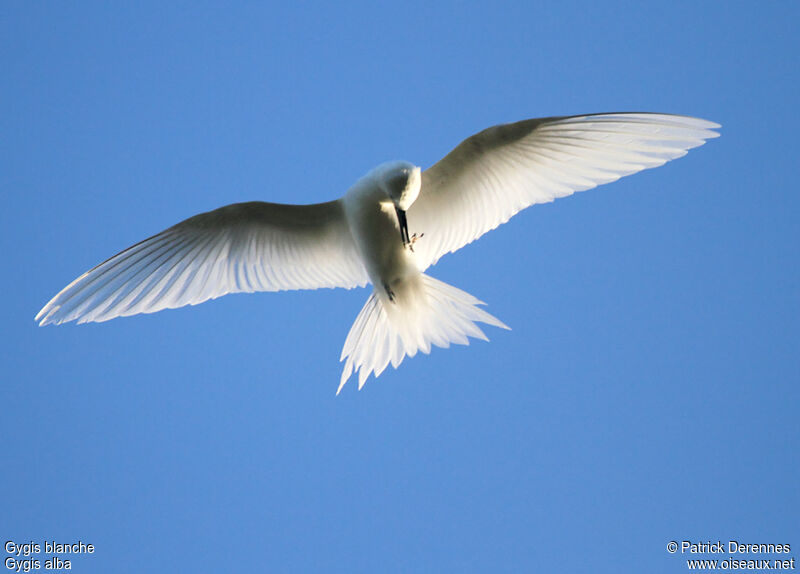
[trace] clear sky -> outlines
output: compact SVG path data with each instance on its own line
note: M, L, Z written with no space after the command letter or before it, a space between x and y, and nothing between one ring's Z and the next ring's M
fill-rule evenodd
M796 2L372 3L78 3L5 2L0 9L0 173L3 270L1 351L2 441L0 536L6 541L92 542L96 554L73 559L75 572L423 572L683 572L684 559L665 550L671 539L787 543L800 556L800 422L800 304L797 112L800 4ZM491 340L408 359L358 392L352 381L337 398L341 344L369 292L364 289L233 295L195 307L89 325L38 328L32 318L47 300L83 271L129 245L196 213L246 199L304 204L336 198L373 165L396 158L428 167L465 137L492 124L540 116L628 110L682 113L720 122L722 137L661 168L529 210L428 271L478 297L513 331L486 328Z

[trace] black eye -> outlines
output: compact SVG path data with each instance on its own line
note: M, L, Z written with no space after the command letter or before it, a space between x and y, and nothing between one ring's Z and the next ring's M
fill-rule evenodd
M397 193L400 193L406 189L409 177L409 173L401 173L396 176L392 178L390 184L393 191Z

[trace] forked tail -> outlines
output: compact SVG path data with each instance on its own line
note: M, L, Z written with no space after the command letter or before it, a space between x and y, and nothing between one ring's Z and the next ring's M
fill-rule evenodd
M390 363L396 369L407 354L411 358L420 350L426 354L430 352L431 344L444 348L449 347L450 343L469 345L468 337L489 340L475 322L480 322L502 328L510 329L502 322L477 306L485 304L466 292L426 275L422 274L403 287L403 291L389 294L377 288L370 296L355 321L346 339L340 360L346 360L337 394L354 371L358 371L359 389L363 386L371 372L378 377Z

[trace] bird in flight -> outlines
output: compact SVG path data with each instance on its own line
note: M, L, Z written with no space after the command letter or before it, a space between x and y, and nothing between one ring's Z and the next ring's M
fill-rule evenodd
M373 290L348 333L340 360L345 361L337 394L355 371L361 388L371 373L377 378L391 363L396 369L406 356L430 352L432 345L468 344L468 337L487 339L477 322L508 329L505 324L478 306L484 304L470 294L423 273L442 256L462 248L533 204L543 203L661 165L718 136L716 123L686 116L646 113L614 113L532 119L490 127L464 140L445 157L426 170L406 161L391 161L374 168L355 183L340 199L308 206L257 202L233 204L189 218L132 246L81 275L52 298L35 317L40 325L69 322L100 322L119 317L196 304L231 293L364 286L371 282Z

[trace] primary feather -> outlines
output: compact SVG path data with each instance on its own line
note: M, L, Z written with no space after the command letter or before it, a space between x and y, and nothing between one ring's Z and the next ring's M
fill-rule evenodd
M617 113L535 119L491 127L466 139L441 160L422 173L422 192L407 214L411 232L425 232L425 239L416 250L421 271L435 263L441 256L457 250L508 220L521 210L534 204L543 203L603 184L685 155L689 149L702 145L707 139L719 137L712 129L721 127L715 123L685 116L641 113Z
M340 201L312 205L289 205L259 202L234 204L192 217L121 252L83 274L55 296L36 316L41 325L76 320L80 323L105 321L113 318L197 304L229 293L364 286L368 278L345 221Z

